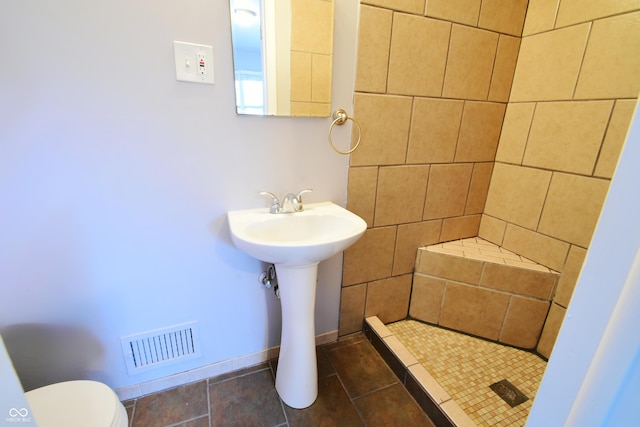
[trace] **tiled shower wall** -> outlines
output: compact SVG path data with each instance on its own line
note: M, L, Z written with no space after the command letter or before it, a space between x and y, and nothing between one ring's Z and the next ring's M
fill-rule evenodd
M369 227L363 238L345 252L339 334L360 331L364 317L376 315L385 323L405 318L408 310L417 247L477 235L564 273L543 336L550 350L579 271L616 162L638 92L639 44L638 12L640 2L615 2L594 0L586 13L578 0L478 0L474 1L428 0L363 0L361 7L354 116L362 124L362 144L351 156L348 193L349 209L366 219Z
M527 1L490 1L458 2L447 0L412 1L364 0L361 8L354 116L362 125L362 144L351 156L348 193L348 207L367 221L369 228L363 237L345 253L340 323L340 334L361 330L362 318L376 314L384 323L404 318L407 314L417 247L477 235L484 207L517 57Z
M334 0L292 0L291 5L291 13L295 18L291 19L291 114L295 116L312 116L327 117L331 115L331 94L332 78L333 44Z
M640 87L640 1L591 1L586 8L583 0L566 0L556 1L531 0L529 6L509 103L506 112L489 192L479 231L481 237L563 273L538 347L540 354L550 355L600 213L633 112Z

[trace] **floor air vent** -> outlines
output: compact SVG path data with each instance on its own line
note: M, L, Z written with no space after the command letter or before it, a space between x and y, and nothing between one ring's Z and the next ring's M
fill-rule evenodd
M120 338L127 367L128 373L133 374L174 363L196 358L201 355L197 322L192 322Z

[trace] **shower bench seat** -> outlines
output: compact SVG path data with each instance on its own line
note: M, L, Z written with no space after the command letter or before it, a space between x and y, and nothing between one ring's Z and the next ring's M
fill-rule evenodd
M537 345L558 281L559 273L482 239L475 237L418 248L409 315L415 319L524 349L534 349Z

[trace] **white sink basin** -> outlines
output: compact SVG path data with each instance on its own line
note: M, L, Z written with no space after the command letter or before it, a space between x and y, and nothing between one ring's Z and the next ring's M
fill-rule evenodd
M275 386L282 400L290 407L301 409L312 405L318 395L314 316L318 263L344 250L361 237L367 226L363 219L343 208L330 202L304 204L304 212L273 214L266 208L227 212L233 243L246 253L260 260L275 264L282 311L282 327L281 342Z
M359 239L366 229L366 222L358 216L331 202L305 204L302 212L282 214L271 214L267 208L233 211L229 211L228 216L232 238L235 245L246 253L260 260L274 264L289 265L304 265L317 263L342 251Z

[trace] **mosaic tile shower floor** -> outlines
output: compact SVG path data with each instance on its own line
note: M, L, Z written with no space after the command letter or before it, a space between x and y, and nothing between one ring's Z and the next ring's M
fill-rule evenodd
M535 354L527 352L411 320L405 320L385 325L428 371L478 426L524 426L547 363ZM498 396L489 386L506 378L530 399L513 408Z

